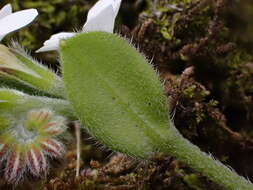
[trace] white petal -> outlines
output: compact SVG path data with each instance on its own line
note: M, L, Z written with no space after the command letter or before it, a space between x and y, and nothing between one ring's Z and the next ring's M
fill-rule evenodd
M92 17L96 17L96 15L100 13L102 11L107 7L111 5L112 5L112 0L99 0L89 11L87 16L87 20L91 19Z
M4 17L5 18L0 19L0 40L6 35L27 25L33 21L38 14L37 10L35 9L26 9L28 10L24 10L16 12Z
M54 51L58 49L59 47L59 42L58 44L54 44L45 46L42 47L37 50L36 49L36 53L45 52L50 51Z
M113 33L113 30L116 16L117 16L120 7L121 1L122 0L99 0L89 11L88 13L87 20L84 26L83 25L83 30L84 32L95 31L103 31Z
M94 7L91 8L88 14L86 23L85 24L83 27L83 31L85 32L94 31L103 31L112 33L113 31L115 19L115 15L113 7L111 3L107 3L112 1L110 0L101 0L95 4Z
M112 4L114 11L114 15L115 13L114 17L115 15L115 19L117 15L121 4L121 0L112 0Z
M36 51L37 53L40 52L51 51L58 50L61 38L62 39L64 39L72 37L77 34L73 32L72 33L68 32L60 32L62 33L58 33L51 36L50 39L44 42L43 47L42 47Z
M11 4L8 4L4 6L0 11L0 19L1 19L6 16L10 15L12 12L12 8Z
M71 32L59 32L61 33L54 34L49 38L52 39L57 39L62 38L60 39L64 38L68 38L71 37L77 33Z

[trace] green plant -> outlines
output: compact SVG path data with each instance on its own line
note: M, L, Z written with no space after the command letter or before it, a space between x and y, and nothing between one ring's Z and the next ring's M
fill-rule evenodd
M4 46L0 47L1 54L0 73L2 84L0 91L0 133L1 137L0 154L1 160L4 167L6 180L12 183L18 182L27 166L30 174L41 178L46 172L48 167L45 160L49 157L62 158L65 148L59 137L66 129L66 118L70 121L80 119L83 126L97 139L114 151L118 151L137 158L148 160L156 153L162 152L174 156L211 179L219 185L229 190L252 190L253 186L250 182L202 151L183 137L178 131L170 118L168 103L162 84L157 74L145 58L125 39L116 34L112 34L114 23L121 1L117 0L101 0L89 11L87 21L82 31L78 33L60 33L52 36L39 51L58 50L60 44L61 64L63 68L63 79L50 70L32 59L17 46L8 48Z
M253 189L253 185L247 180L239 176L233 171L216 160L212 156L205 153L187 140L179 133L170 119L167 102L162 85L155 72L142 55L124 39L116 35L103 32L89 32L91 33L81 34L68 40L62 42L61 47L61 56L63 67L64 80L69 100L73 104L74 109L84 125L90 133L110 148L136 157L148 159L156 152L164 152L174 156L205 175L227 189L234 190L239 190Z

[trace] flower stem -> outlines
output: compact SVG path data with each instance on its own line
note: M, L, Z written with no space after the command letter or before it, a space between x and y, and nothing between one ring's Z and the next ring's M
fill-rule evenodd
M73 121L77 119L71 105L70 102L61 99L53 98L38 96L32 96L16 90L4 88L0 88L0 113L11 113L15 115L18 115L33 109L36 109L47 108L52 110L60 115L67 117L70 121Z
M32 96L27 96L26 99L26 105L31 105L31 107L46 107L50 108L56 112L66 117L70 120L72 121L77 119L77 118L73 109L71 105L68 101L60 99L46 97Z
M81 160L80 162L81 158L81 136L80 127L81 127L79 122L77 120L74 124L75 129L76 141L76 154L77 158L76 159L76 178L78 178L80 174L80 164Z
M166 145L163 145L162 151L168 153L173 156L174 156L179 160L185 163L195 170L200 172L204 175L212 180L219 185L223 187L227 190L253 190L253 184L248 180L240 176L234 171L224 165L219 161L214 159L211 155L206 154L206 153L201 151L198 147L194 145L182 136L176 129L172 123L171 125L171 130L172 134L171 135L170 142L166 143Z

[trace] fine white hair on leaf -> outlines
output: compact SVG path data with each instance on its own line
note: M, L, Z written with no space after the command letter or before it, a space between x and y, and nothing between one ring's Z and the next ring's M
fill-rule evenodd
M247 181L251 184L253 183L249 178L247 175L246 177L245 177Z
M19 42L15 40L11 40L11 41L8 46L9 47L11 51L13 51L18 54L26 58L36 65L38 67L42 69L50 71L53 75L54 73L56 77L59 77L61 70L60 72L60 66L56 66L58 67L56 70L51 67L50 65L44 64L39 60L38 59L31 56L31 51L25 48L18 43Z
M51 70L53 72L54 72L50 67L44 64L39 60L38 60L35 58L31 56L31 52L30 50L25 48L19 44L16 40L11 40L10 44L8 46L10 49L18 54L19 54L25 57L35 63L37 63L38 66L42 68L44 67Z
M113 151L109 153L105 158L105 160L109 160L109 159L117 154L118 153Z

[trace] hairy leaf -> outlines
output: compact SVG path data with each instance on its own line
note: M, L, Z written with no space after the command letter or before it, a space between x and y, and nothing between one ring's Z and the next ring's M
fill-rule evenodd
M125 40L117 35L103 32L91 32L78 35L61 43L61 57L63 65L63 75L68 97L83 124L89 131L94 136L112 149L143 158L147 158L151 156L153 152L157 151L169 134L169 124L167 100L161 83L156 73L144 57L133 47Z

